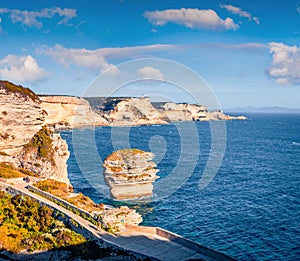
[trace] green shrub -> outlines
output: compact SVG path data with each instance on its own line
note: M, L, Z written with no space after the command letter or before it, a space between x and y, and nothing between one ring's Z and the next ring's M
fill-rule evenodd
M19 252L22 250L32 251L39 250L46 250L85 243L86 239L81 235L74 232L67 228L63 223L58 221L53 210L45 206L40 205L39 203L27 197L19 196L21 195L12 196L0 190L0 245L2 245L2 249L14 252Z
M37 95L32 91L28 88L25 88L20 85L18 86L8 81L2 81L1 79L0 83L0 87L1 87L6 90L7 93L12 93L19 94L23 97L28 97L32 99L34 101L39 101L39 99Z
M56 165L54 161L53 156L55 152L52 146L52 142L51 135L53 132L46 127L44 125L41 130L33 136L29 143L24 146L25 152L25 153L29 153L33 151L36 152L38 157L44 161L50 161L52 165Z

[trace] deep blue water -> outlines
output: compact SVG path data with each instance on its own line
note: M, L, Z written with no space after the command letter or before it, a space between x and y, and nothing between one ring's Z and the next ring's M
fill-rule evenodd
M187 173L196 153L196 166L191 175L177 191L161 201L138 205L132 204L143 216L144 225L158 226L172 231L192 240L230 255L240 260L300 260L300 119L300 115L268 115L252 114L247 121L226 121L227 135L227 143L226 150L222 164L217 174L210 184L203 190L198 190L198 183L207 162L211 147L210 123L199 122L195 123L200 145L200 152L195 150L196 141L192 134L188 141L191 149L182 152L181 134L179 129L190 123L182 123L177 126L171 125L131 127L129 133L129 143L130 147L156 152L159 174L162 179L175 169L182 153L185 157L181 164L186 164ZM119 205L124 203L107 199L89 184L77 165L72 144L72 132L61 132L62 136L67 140L71 154L68 165L70 179L76 190L85 193L96 201ZM95 138L100 159L104 160L118 145L113 145L111 136L112 128L108 127L100 127L95 130ZM102 167L97 158L90 156L87 149L85 156L86 164L93 167L94 171L93 175L102 179ZM117 128L118 132L122 133L127 128ZM88 147L89 143L83 138L82 142ZM181 171L182 175L186 175L185 171Z

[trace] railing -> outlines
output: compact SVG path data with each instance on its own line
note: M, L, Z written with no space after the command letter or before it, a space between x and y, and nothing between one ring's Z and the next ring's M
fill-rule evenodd
M209 248L190 240L183 237L179 235L158 227L136 226L130 225L126 225L126 228L132 231L142 233L157 235L164 238L191 249L212 259L213 260L231 261L236 260L230 257L215 250ZM27 188L31 191L50 200L59 205L64 205L65 209L67 206L67 209L79 212L82 217L85 216L90 218L94 220L90 213L75 206L64 200L54 196L51 194L29 185ZM0 187L5 189L12 194L16 194L27 195L27 194L7 184L0 183ZM118 246L116 244L113 245ZM123 248L119 246L118 247Z
M67 209L70 210L76 214L80 215L80 216L94 224L97 225L97 220L96 222L93 216L93 215L86 211L80 208L79 208L72 204L66 201L47 192L41 190L33 186L29 185L28 184L27 189L30 191L39 195L52 201L57 204L62 206Z
M213 260L228 261L234 261L235 259L217 251L209 248L190 240L183 237L179 235L158 227L136 226L126 225L126 228L133 231L143 233L147 233L157 235L164 238L168 239L180 245L184 246L197 252L213 259Z

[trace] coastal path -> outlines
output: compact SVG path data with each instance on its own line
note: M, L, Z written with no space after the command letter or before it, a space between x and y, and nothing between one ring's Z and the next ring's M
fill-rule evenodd
M190 241L184 239L176 242L170 238L163 236L165 230L161 230L161 236L154 232L159 228L147 227L144 230L143 227L136 229L132 226L127 229L122 233L115 235L108 233L104 230L98 229L95 225L72 212L41 196L29 191L26 187L27 186L26 182L12 185L7 183L0 182L0 187L10 187L24 195L26 195L62 213L75 221L85 229L91 233L97 238L107 243L118 247L122 249L137 253L158 260L166 260L170 261L175 260L220 260L224 261L233 259L216 251L207 248ZM190 245L182 242L186 241L191 243Z

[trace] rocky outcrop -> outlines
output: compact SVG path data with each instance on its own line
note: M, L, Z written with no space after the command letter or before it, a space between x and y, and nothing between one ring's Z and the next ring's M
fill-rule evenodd
M33 136L29 143L25 144L20 154L13 158L13 162L16 167L20 167L24 169L29 170L39 175L39 177L49 178L55 180L66 183L67 185L71 186L70 182L68 178L67 167L66 163L70 155L66 141L61 138L59 134L51 131L44 126L40 131Z
M4 152L10 155L14 155L20 152L24 144L28 143L31 138L40 130L45 118L46 114L40 106L40 101L34 93L27 89L12 84L6 81L0 81L0 151Z
M66 162L69 156L69 152L66 142L62 140L59 134L50 132L47 128L43 127L47 114L41 106L41 102L38 96L29 89L18 86L6 81L0 81L0 158L0 162L7 162L18 168L27 169L40 176L52 178L70 184L67 174L67 167Z
M146 97L135 98L119 97L113 98L93 97L91 98L86 98L90 103L93 109L100 115L107 120L107 124L113 126L149 125L154 124L166 124L170 122L185 121L204 121L227 120L244 120L247 118L243 116L235 117L226 115L220 111L214 111L210 112L207 107L199 104L177 103L167 102L151 103L150 99Z
M121 232L125 230L126 226L127 225L131 225L136 226L142 222L143 220L141 215L136 212L136 210L128 208L127 206L122 206L118 208L114 208L106 205L103 210L104 211L93 213L98 216L97 217L98 222L100 223L102 228L109 231L116 232Z
M53 126L55 129L78 128L89 126L99 126L108 125L107 120L100 115L94 112L87 101L81 98L69 96L38 96L41 101L41 108L47 113L44 124L49 126Z
M164 124L168 123L167 118L152 106L149 98L124 98L112 106L111 107L111 103L114 103L114 100L110 99L108 104L104 104L103 112L100 111L107 120L111 126L145 125L156 124ZM105 106L110 107L112 110L106 110Z
M153 187L152 183L159 177L155 174L160 170L156 169L156 164L152 160L154 156L152 153L136 149L127 149L125 150L120 150L114 152L105 159L103 166L105 168L104 173L104 177L106 182L110 188L112 198L117 199L134 199L149 196L151 196L153 192Z
M246 120L246 117L242 116L235 117L233 116L225 115L223 112L219 111L214 111L210 112L207 107L199 104L177 103L166 103L162 106L159 109L163 115L164 113L170 121L205 121L228 120Z
M38 96L41 101L40 106L46 114L44 124L48 126L54 127L54 129L66 129L79 128L91 126L134 126L141 125L168 124L169 122L186 121L201 121L224 120L244 120L247 118L242 116L238 117L234 117L226 115L219 111L208 112L208 108L202 105L183 103L163 103L157 108L153 106L149 98L145 97L136 98L124 97L110 97L106 98L102 97L91 97L81 98L69 96Z

